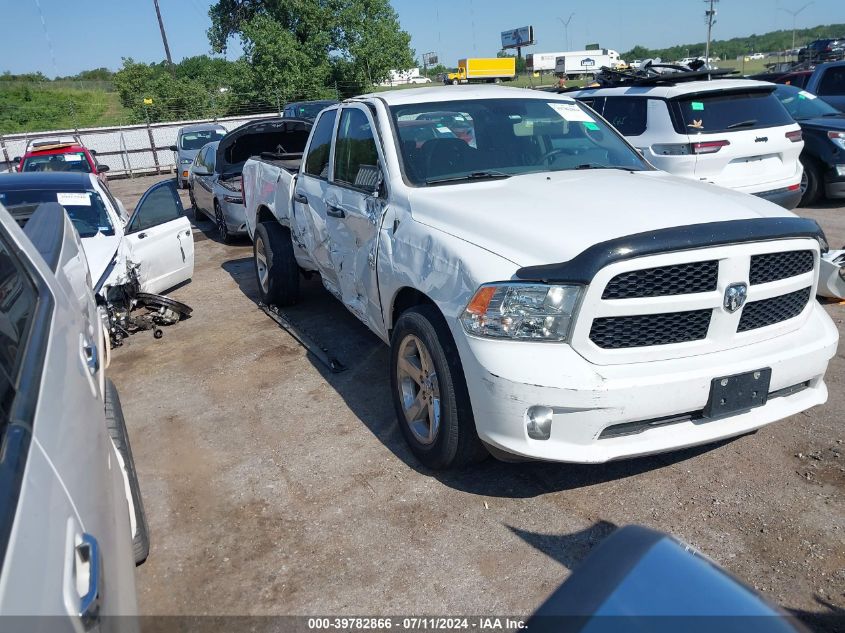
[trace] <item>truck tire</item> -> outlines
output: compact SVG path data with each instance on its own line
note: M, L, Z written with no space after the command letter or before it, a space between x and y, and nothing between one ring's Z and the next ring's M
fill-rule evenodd
M293 246L289 230L275 222L262 222L257 225L253 240L256 275L261 301L266 305L289 306L297 302L299 294L299 268L294 255Z
M401 431L414 455L426 466L432 469L456 468L484 459L488 454L477 434L471 405L460 358L445 320L434 305L421 305L408 310L401 315L392 334L390 349L391 386L396 414Z
M455 86L459 85L459 80L455 79L451 81L452 85L456 85Z
M817 201L821 195L822 187L821 177L819 169L816 163L813 159L802 155L800 159L804 170L800 184L802 195L799 206L805 207L811 205Z
M135 532L133 536L133 552L136 565L142 564L148 558L150 545L148 525L142 500L137 474L118 393L114 383L106 378L104 395L105 407L105 415L109 434L122 458L129 485L136 523Z

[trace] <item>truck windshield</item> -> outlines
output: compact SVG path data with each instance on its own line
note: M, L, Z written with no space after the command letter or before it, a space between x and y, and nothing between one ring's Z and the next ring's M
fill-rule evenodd
M52 202L57 202L63 206L81 238L93 237L100 233L111 236L115 234L114 228L101 198L98 193L91 191L59 191L37 190L0 191L0 201L22 227L41 203Z
M794 86L786 85L779 85L775 90L776 96L792 117L797 121L820 117L841 116L842 113L817 96Z
M405 178L413 185L422 186L475 181L486 178L502 178L532 173L584 169L648 170L649 166L614 130L584 107L572 101L525 98L500 98L400 105L390 107L399 140Z

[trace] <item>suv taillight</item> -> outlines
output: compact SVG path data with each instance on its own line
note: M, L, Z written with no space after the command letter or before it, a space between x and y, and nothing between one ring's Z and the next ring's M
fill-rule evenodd
M795 143L802 141L802 130L797 130L795 131L790 131L785 133L786 138Z
M692 143L691 148L693 154L710 154L718 152L721 148L730 144L730 142L726 140L719 140L717 141L708 141Z

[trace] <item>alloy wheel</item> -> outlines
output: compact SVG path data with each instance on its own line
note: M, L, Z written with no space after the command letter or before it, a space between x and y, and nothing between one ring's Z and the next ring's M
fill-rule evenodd
M269 274L267 262L266 249L264 241L261 237L256 237L255 246L255 260L258 279L262 292L266 295L269 291Z
M421 339L412 334L407 334L400 344L398 355L397 372L399 394L406 423L415 439L424 445L432 445L436 440L439 434L441 409L439 381L437 377L431 354Z

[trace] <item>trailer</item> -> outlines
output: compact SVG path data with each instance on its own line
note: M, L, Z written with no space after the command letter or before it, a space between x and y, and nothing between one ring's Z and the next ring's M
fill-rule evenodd
M622 63L617 52L609 49L567 52L557 57L555 63L555 74L559 76L565 76L569 79L575 79L587 76L593 76L603 67L615 68Z
M535 53L526 55L526 68L532 72L554 72L557 58L569 54L566 52L551 52L549 53Z

